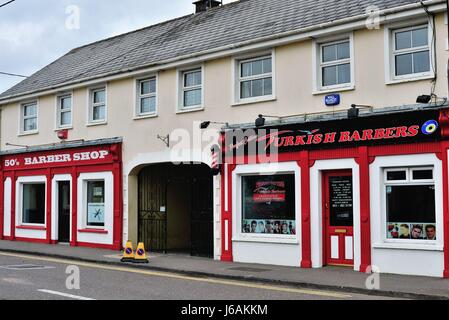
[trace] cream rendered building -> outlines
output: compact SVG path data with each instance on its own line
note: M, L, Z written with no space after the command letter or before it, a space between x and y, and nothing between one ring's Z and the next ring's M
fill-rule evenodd
M81 140L87 141L122 137L122 185L123 197L121 242L146 240L139 235L139 215L144 211L140 203L146 196L138 180L143 179L142 170L151 166L157 171L174 169L158 165L172 162L173 148L179 148L179 138L184 130L191 136L179 161L195 161L210 166L209 146L215 142L207 138L199 145L199 123L206 120L233 124L253 122L259 114L285 116L306 113L329 112L348 109L352 103L380 108L415 104L417 95L432 93L441 99L448 96L447 62L448 58L448 30L445 1L435 0L423 1L424 7L417 0L389 1L357 1L362 7L356 7L355 1L347 0L328 4L324 1L242 0L110 39L76 49L15 87L0 95L1 117L1 150L8 155L27 150L16 145L29 146L34 153L49 146L56 149L63 147L56 132L68 128L68 142ZM160 215L168 214L168 224L160 236L168 238L166 249L188 249L192 229L181 224L191 222L174 214L191 216L183 206L191 201L187 195L192 185L187 179L165 189L166 202L159 202ZM221 255L221 190L219 177L214 177L210 221L213 226L213 257L219 259ZM245 99L240 85L244 75L257 80L257 74L246 73L242 64L260 58L271 60L271 67L264 68L261 77L265 79L263 90L255 84ZM425 35L425 42L405 48L417 62L411 67L406 59L396 66L395 59L401 38L395 38L398 31L416 38L413 30L421 30L417 42ZM12 181L5 181L4 217L9 214ZM330 93L340 93L341 103L334 107L326 107L324 97ZM323 47L345 51L342 56L325 62ZM428 51L428 60L423 62L415 54L420 50ZM170 149L158 136L170 136ZM373 3L379 5L374 13L365 11ZM342 65L331 70L323 80L324 68ZM199 174L211 179L205 166ZM36 124L26 122L28 116L35 117ZM399 74L395 67L412 69ZM145 37L153 32L156 36L148 42ZM151 98L142 107L140 98ZM153 81L144 83L145 89L140 90L141 80ZM66 108L62 106L64 97L68 97ZM12 225L4 218L3 227ZM187 166L186 171L193 172L192 166Z

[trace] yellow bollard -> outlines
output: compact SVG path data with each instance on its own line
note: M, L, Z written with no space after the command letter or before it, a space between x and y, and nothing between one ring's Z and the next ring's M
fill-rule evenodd
M123 256L121 260L121 262L133 262L135 257L134 254L133 246L131 241L127 241L123 254Z
M138 247L137 247L135 256L133 262L138 263L149 263L149 259L147 258L144 246L144 242L143 244L142 242L138 244Z

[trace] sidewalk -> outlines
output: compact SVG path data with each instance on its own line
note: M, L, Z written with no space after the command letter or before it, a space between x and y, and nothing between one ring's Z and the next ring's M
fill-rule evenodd
M240 263L226 263L205 258L191 257L187 255L173 254L165 254L150 253L150 264L125 264L120 262L121 253L116 251L75 247L71 247L67 245L52 245L18 242L0 241L0 252L7 252L22 253L99 263L111 264L162 271L173 272L196 276L205 276L229 279L251 281L282 285L290 285L308 288L339 291L404 298L427 299L449 299L449 279L384 274L380 274L380 290L369 290L364 286L368 275L345 268L331 267L316 269L305 269L267 265Z

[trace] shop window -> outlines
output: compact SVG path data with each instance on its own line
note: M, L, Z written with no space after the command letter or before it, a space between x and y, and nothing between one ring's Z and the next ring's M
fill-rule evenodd
M28 184L22 184L22 223L27 224L45 224L45 183L32 183Z
M105 223L105 184L104 180L99 180L97 181L87 181L87 226L104 227Z
M436 223L435 200L435 184L433 178L433 168L407 168L400 170L386 170L385 193L385 201L387 228L387 239L431 240L436 240ZM400 176L398 180L391 179L393 172L396 177Z
M156 113L156 79L157 78L153 77L148 79L138 81L138 102L137 100L138 107L137 112L137 116L143 116L152 115Z
M272 59L271 55L252 59L239 61L239 97L241 100L265 96L271 96L273 93L273 82Z
M279 174L281 175L263 176L242 176L242 233L247 234L265 234L296 235L295 190L295 178L294 174Z

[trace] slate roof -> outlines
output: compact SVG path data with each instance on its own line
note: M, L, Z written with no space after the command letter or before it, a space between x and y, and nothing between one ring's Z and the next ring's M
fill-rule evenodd
M301 32L301 29L365 14L368 6L375 5L382 10L420 2L420 0L241 0L204 12L185 16L121 35L76 48L0 95L0 100L22 95L56 88L62 85L82 82L87 80L121 73L164 63L165 61L190 54L221 48L228 45L237 45L243 42L278 34L295 31Z

